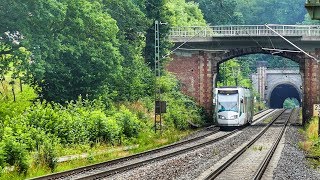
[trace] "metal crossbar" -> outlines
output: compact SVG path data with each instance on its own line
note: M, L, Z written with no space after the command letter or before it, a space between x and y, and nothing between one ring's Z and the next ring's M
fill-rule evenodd
M238 36L279 36L264 25L225 25L223 26L199 26L179 27L175 27L171 28L170 32L169 37L173 38L182 37L215 37ZM320 36L320 25L270 25L268 26L283 36Z

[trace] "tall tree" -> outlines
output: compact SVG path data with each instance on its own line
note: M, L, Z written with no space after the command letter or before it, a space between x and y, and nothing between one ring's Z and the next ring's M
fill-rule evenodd
M237 6L237 4L236 0L198 0L195 2L198 2L200 8L204 14L204 17L206 21L212 25L216 25L235 24L243 24L243 19L242 14L237 12L236 10Z
M241 13L244 18L246 24L267 24L265 23L274 24L293 24L300 23L304 20L304 16L306 13L304 6L305 0L284 0L280 1L276 0L237 0L237 12Z
M113 91L117 91L116 86L118 78L122 76L120 62L121 64L122 58L118 50L118 43L117 36L118 28L114 19L104 12L103 7L98 1L80 0L37 0L32 2L20 0L11 0L8 3L3 2L1 7L14 16L6 16L2 28L15 29L20 31L25 35L27 40L25 43L32 52L35 82L40 88L42 94L45 99L61 102L68 100L75 99L81 94L93 98L105 94L109 94ZM16 22L20 26L15 26Z
M122 56L125 57L122 63L124 77L119 85L119 89L121 96L117 96L119 100L135 100L141 97L151 94L152 90L152 85L151 81L153 80L152 73L149 68L146 64L142 55L145 44L145 33L148 27L153 23L147 19L144 13L140 10L141 4L135 4L130 0L104 0L105 7L107 12L117 21L117 25L119 29L118 35L117 35L121 45L119 49Z

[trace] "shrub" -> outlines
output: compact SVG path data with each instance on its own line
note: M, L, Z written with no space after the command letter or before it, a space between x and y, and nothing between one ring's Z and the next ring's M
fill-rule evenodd
M44 139L40 146L39 145L38 150L35 158L35 162L37 166L42 165L42 166L46 166L50 168L52 172L54 171L57 165L57 153L55 147L57 146L58 142L54 137L50 138L50 139L48 138Z
M12 166L15 166L20 173L26 173L28 168L27 157L27 152L25 146L25 145L18 141L17 140L12 134L12 130L10 128L6 128L5 131L6 132L1 146L2 147L5 154L5 162Z
M122 129L122 133L127 137L135 137L138 135L140 128L140 123L136 115L131 112L126 108L123 106L121 106L119 112L115 113L115 114L113 117L115 118Z
M21 92L17 92L17 101L14 102L12 97L6 98L1 95L0 96L0 121L4 119L6 116L13 117L23 113L27 108L31 106L33 100L37 97L34 91L31 87L27 86L24 86L24 90Z
M106 132L104 136L105 140L113 144L117 141L121 140L120 139L121 133L121 128L118 124L116 120L111 117L107 119L105 123L106 123L106 128L107 126Z

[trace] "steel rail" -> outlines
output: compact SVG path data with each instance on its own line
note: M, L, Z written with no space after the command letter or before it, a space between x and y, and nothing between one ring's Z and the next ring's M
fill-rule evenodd
M259 132L259 134L254 137L256 138L254 138L246 145L232 157L224 163L218 168L214 171L212 172L203 179L207 180L211 180L215 178L220 174L236 160L251 146L268 130L271 125L286 111L284 110L275 117L274 118L263 130Z
M272 157L280 142L287 127L288 123L290 120L295 111L296 110L293 110L290 115L287 119L278 136L276 140L271 149L270 149L262 162L259 167L255 174L253 179L256 180L260 180L262 177Z
M176 156L189 151L194 150L219 141L224 139L234 134L240 130L236 129L227 134L200 144L183 149L175 152L152 158L135 163L134 163L117 168L115 168L108 170L90 174L87 175L79 178L75 178L73 179L80 180L97 179L101 178L117 173L121 172L138 167L139 167L150 162L165 159ZM263 118L267 117L271 114L272 114L277 110L273 110L256 119L255 121L257 121ZM266 111L267 110L262 110L261 113Z
M133 163L128 165L122 166L118 168L114 168L109 170L103 171L78 178L74 178L74 180L79 180L96 179L101 178L117 173L121 172L138 167L139 167L145 164L155 161L165 159L179 155L199 148L217 142L226 138L234 134L240 130L236 129L229 133L214 139L207 141L203 143L198 144L194 146L188 147L184 149L179 150L172 153L170 153L160 156L155 157L140 161L141 162Z
M90 170L90 169L94 169L105 166L116 164L121 162L126 161L144 156L162 151L168 149L173 148L199 140L205 138L214 134L220 131L220 127L214 127L214 129L210 133L190 139L178 142L164 146L159 148L153 149L139 153L133 155L120 158L104 162L91 165L78 168L66 171L51 174L39 177L31 178L33 180L39 180L56 179L61 177L68 176ZM205 128L209 130L210 127Z
M39 180L44 180L53 179L66 178L66 177L92 170L104 167L109 166L123 162L134 159L144 156L157 153L162 151L180 146L193 142L194 142L212 135L220 131L220 128L216 127L214 127L213 131L207 134L187 140L168 145L155 149L150 150L140 153L129 156L116 159L104 162L91 165L78 168L61 172L51 174L43 176L32 178L30 179ZM255 120L254 122L259 120L272 114L275 110L273 110L263 115ZM214 141L219 141L229 136L220 136L222 137L220 137L213 140ZM268 110L269 109L258 112L258 113L254 115L260 114ZM229 137L230 136L234 133L238 131L239 130L235 130L235 131L230 132ZM209 144L214 142L208 142L208 144ZM207 127L206 129L207 129L211 127ZM205 144L202 145L205 146ZM185 152L189 150L184 151ZM181 153L183 153L182 150Z

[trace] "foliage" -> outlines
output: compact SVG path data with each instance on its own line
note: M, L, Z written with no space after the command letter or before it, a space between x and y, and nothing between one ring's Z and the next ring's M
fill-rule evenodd
M22 87L24 89L21 93L18 89L18 87L14 87L16 88L16 101L13 101L13 95L9 94L7 89L5 88L9 85L7 81L3 81L1 86L0 91L0 118L1 123L6 117L7 116L12 117L17 115L18 114L22 114L30 105L31 107L32 102L37 96L32 88L26 85Z
M36 166L48 166L51 170L53 172L57 166L57 152L56 147L58 144L58 140L54 138L52 139L45 139L43 140L43 144L39 146L38 147L37 153L35 159Z
M9 165L13 166L14 165L16 166L19 172L21 172L26 173L26 172L28 168L27 157L27 153L25 145L18 141L20 140L16 139L18 138L13 136L13 130L10 128L8 127L4 129L4 135L0 144L1 149L3 149L5 156L5 162Z
M310 119L309 123L307 124L305 128L302 132L305 138L305 140L299 143L299 146L304 150L305 150L308 155L308 156L315 157L319 157L320 155L320 139L318 136L318 122L319 124L318 118L314 117L315 118ZM315 160L310 162L316 167L318 167L320 163L319 160Z
M206 25L206 21L205 21L202 13L197 4L193 2L187 2L184 0L167 0L169 1L165 4L166 14L170 16L167 20L168 25L175 27L176 26L204 26Z
M154 67L154 61L155 43L154 45L155 37L155 21L166 23L170 18L169 14L166 14L166 8L165 10L166 0L147 0L149 1L145 1L146 12L146 16L152 23L148 28L146 32L146 45L144 51L144 57L146 62L150 67ZM159 28L159 33L161 45L159 54L161 58L168 54L169 50L172 46L169 42L166 37L167 37L169 30L169 25L161 25ZM161 59L162 61L165 59Z
M215 1L209 0L197 0L195 1L199 3L200 10L201 9L204 14L204 17L206 21L212 25L216 25L237 24L243 24L244 19L242 14L236 11L237 5L237 4L236 0L213 0Z
M282 24L294 24L303 22L306 11L304 7L305 0L285 0L281 1L273 0L214 0L196 0L199 4L200 9L203 11L205 19L212 25L241 24Z
M153 82L152 73L145 62L143 57L142 52L145 46L145 33L147 29L152 23L147 19L145 14L140 10L138 6L134 4L131 0L105 0L104 3L106 10L117 22L117 26L119 27L119 31L117 35L120 45L119 50L122 56L125 57L121 64L123 71L123 77L117 87L119 90L116 100L124 100L135 101L144 96L152 94L152 86ZM126 16L126 18L122 17Z
M0 104L0 169L8 165L13 165L21 172L27 172L28 167L27 160L32 158L35 166L44 166L52 171L56 171L57 163L58 149L83 145L89 147L101 143L115 145L130 141L134 142L145 133L146 139L150 136L153 126L153 120L150 116L154 110L154 106L152 98L155 81L150 67L154 62L154 21L157 20L168 24L160 26L161 46L160 57L167 55L172 45L166 40L170 27L175 26L206 25L203 15L196 3L183 0L174 1L170 0L101 0L37 0L33 1L13 0L8 1L0 0L1 4L0 11L1 23L0 32L7 32L0 40L1 99ZM193 100L181 93L178 81L172 75L166 74L159 80L163 95L163 99L168 102L168 111L164 116L167 135L178 129L184 130L188 128L190 122L203 125L201 110ZM120 105L124 102L132 104L142 98L142 108L132 108ZM16 84L19 79L24 85L20 93ZM9 85L15 92L15 103L9 92ZM146 142L153 143L149 138ZM77 98L82 95L85 99ZM118 109L112 105L117 104ZM160 139L160 135L154 135Z
M190 122L200 125L204 125L204 118L201 113L203 111L196 104L195 102L185 95L182 94L179 90L180 88L178 83L174 76L170 74L166 74L165 76L161 77L160 83L160 87L163 93L163 100L167 101L167 112L164 116L165 122L167 126L172 126L180 130L184 130L188 128Z
M302 24L307 25L319 25L320 23L320 21L318 20L311 20L311 18L308 13L307 15L306 13L304 21L303 20Z
M280 1L274 0L236 0L237 4L237 12L240 13L244 20L245 24L267 24L265 23L272 24L295 24L303 21L306 13L304 6L305 0L284 0Z
M250 88L252 87L252 84L250 78L250 73L248 65L243 63L240 66L240 64L237 60L233 59L231 60L230 60L220 64L219 67L218 86L240 86Z
M119 112L118 111L115 115L114 113L114 117L117 121L121 127L121 133L127 137L129 138L132 137L136 137L139 133L141 126L141 125L138 119L135 114L131 113L128 109L123 106L121 106Z
M33 57L33 71L36 85L40 86L40 91L44 98L50 101L63 102L68 100L76 99L80 94L87 95L90 99L116 91L115 86L118 81L117 77L121 77L121 68L120 63L122 59L118 51L118 41L116 37L118 30L115 20L103 11L103 7L98 1L78 0L49 1L39 0L35 2L22 2L19 0L14 0L15 8L24 10L13 12L8 10L15 10L11 8L11 4L5 3L3 8L13 14L19 12L19 17L15 23L20 24L21 33L25 35L27 42L25 42L27 48L32 49ZM2 26L5 27L16 27L9 23ZM12 20L11 17L7 17Z
M283 108L289 109L293 109L300 106L300 104L298 100L294 98L289 98L285 99L285 100L283 104Z

